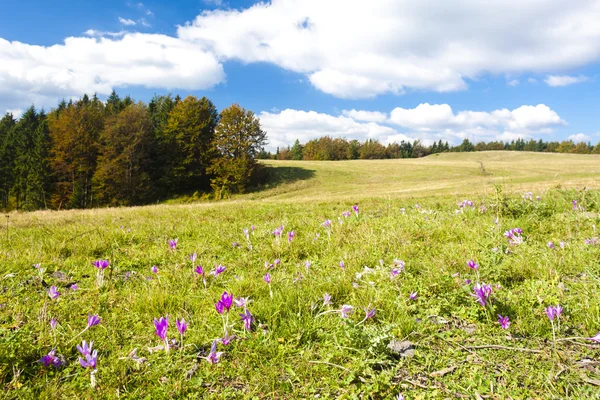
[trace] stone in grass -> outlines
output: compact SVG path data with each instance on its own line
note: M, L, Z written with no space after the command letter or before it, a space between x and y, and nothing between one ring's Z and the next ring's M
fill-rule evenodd
M415 352L414 345L412 342L405 340L399 341L401 340L392 339L388 345L388 349L395 355L399 357L403 357L410 358L414 356Z

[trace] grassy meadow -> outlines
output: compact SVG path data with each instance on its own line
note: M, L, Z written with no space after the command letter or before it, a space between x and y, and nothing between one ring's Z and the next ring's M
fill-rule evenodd
M600 398L600 343L591 340L600 330L600 156L500 152L434 155L423 159L322 162L267 161L270 182L260 190L226 201L160 205L127 208L11 213L3 221L0 240L0 377L6 398L150 398L394 399L400 394L409 399ZM83 339L97 349L97 369L81 367L77 347ZM167 352L152 320L168 316ZM215 306L225 291L238 300L220 315ZM561 305L562 313L550 322L546 308ZM101 283L95 260L109 260ZM473 290L483 284L488 291L481 305ZM182 337L176 327L176 320L183 318L189 325ZM252 315L248 332L239 315L246 311ZM56 366L37 362L52 351ZM99 315L101 322L88 328L88 315ZM500 325L498 315L509 318L510 324Z

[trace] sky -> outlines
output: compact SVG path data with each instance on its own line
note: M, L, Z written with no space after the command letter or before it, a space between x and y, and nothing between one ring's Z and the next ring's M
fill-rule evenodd
M2 1L0 17L0 113L11 112L17 116L31 104L49 111L61 99L78 98L87 92L105 99L112 90L147 102L153 95L173 93L209 97L220 110L236 102L257 114L269 139L268 150L326 135L360 140L377 139L384 144L417 139L427 144L440 139L458 145L465 137L474 142L497 140L532 139L585 141L594 144L600 141L600 124L597 116L600 109L600 0L461 0L273 0L267 3L244 0L122 1L87 2L26 0L19 2Z

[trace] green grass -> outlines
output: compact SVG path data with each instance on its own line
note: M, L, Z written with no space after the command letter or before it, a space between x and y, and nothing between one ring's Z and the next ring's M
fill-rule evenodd
M419 160L330 162L272 162L273 187L223 202L152 206L132 208L10 214L8 238L2 237L0 266L0 377L6 398L315 398L391 398L402 392L408 399L425 398L594 398L598 391L600 346L581 339L552 341L552 329L543 308L560 303L564 309L556 339L594 336L600 329L600 245L585 244L584 240L600 236L599 157L500 153L442 155ZM232 308L229 321L238 339L228 346L218 345L224 356L215 366L199 358L223 332L223 323L213 305L224 291L253 299L248 308L256 319L251 333L242 332L238 308ZM179 340L174 319L184 317L190 324L182 349L149 351L161 343L154 333L153 318L170 315L169 338ZM465 279L476 280L476 274L465 265L470 258L479 262L480 281L496 285L491 308L485 309L476 302ZM78 365L75 345L83 339L94 342L99 354L95 388L90 387L90 373ZM220 277L207 279L207 289L193 271L188 255L194 252L207 271L221 263L228 268ZM396 358L386 347L392 339L411 341L416 349L413 358ZM36 361L53 348L66 359L64 368L44 367ZM92 261L103 258L111 260L103 287L98 287ZM517 227L524 229L524 244L510 246L502 232ZM274 238L271 231L281 225L297 234L292 243ZM280 258L282 263L271 270L273 299L263 278L266 264ZM346 304L354 306L356 313L346 320L331 311ZM99 314L103 322L76 337L86 326L88 314ZM406 261L405 272L392 279L390 272L395 259ZM509 315L512 324L508 330L501 329L495 314ZM467 197L477 205L457 213L457 204ZM49 285L56 285L62 296L53 301L46 295ZM354 203L360 205L360 216L341 217ZM147 360L140 364L126 356L134 349ZM360 324L369 306L377 309L375 317ZM522 350L468 348L483 345L499 345ZM241 230L253 225L257 229L247 242ZM178 237L178 249L170 252L167 240ZM323 293L331 293L333 306L323 306ZM328 218L333 222L330 236L321 224ZM585 210L572 211L571 200L577 200ZM45 270L41 280L33 264L41 263ZM524 191L533 191L534 200L520 198ZM51 317L59 321L54 333L49 325ZM479 157L490 175L480 174ZM419 292L417 301L407 300L413 290ZM159 266L158 277L150 272L151 265ZM545 245L550 240L557 244L553 251ZM435 373L453 367L445 376ZM79 291L68 289L76 281ZM499 182L503 191L493 191Z

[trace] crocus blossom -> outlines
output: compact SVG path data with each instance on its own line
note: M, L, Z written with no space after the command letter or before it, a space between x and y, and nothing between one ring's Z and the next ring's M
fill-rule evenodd
M178 332L179 330L180 335L184 335L184 334L188 327L188 323L182 318L181 320L177 319L176 320L176 325Z
M473 260L472 259L468 261L467 264L468 267L474 270L478 270L479 269L479 265Z
M523 242L522 233L522 229L520 228L514 228L504 232L504 236L508 239L510 244L515 245L517 245Z
M502 315L498 314L498 321L503 329L508 329L510 325L509 317L508 316L504 316L504 318Z
M56 286L51 286L48 291L48 294L51 299L55 299L59 297L60 296L60 292L58 290Z
M246 309L248 305L252 300L249 299L249 297L236 297L238 298L234 299L234 304L238 307Z
M289 232L288 233L288 241L290 244L295 237L295 231L293 230Z
M224 272L226 269L226 267L221 264L219 264L216 268L211 271L211 274L216 277L217 276Z
M216 340L212 342L211 348L209 354L205 359L211 364L217 364L220 360L223 354L223 352L217 352L216 349L217 344L217 340Z
M155 274L159 273L158 272L158 269L156 265L155 265L151 267L151 272Z
M266 283L270 284L271 282L271 275L268 273L264 275L263 279Z
M339 265L343 271L345 268L345 264L343 260L339 262Z
M175 250L177 247L178 243L178 239L169 239L168 242L168 244L171 250Z
M346 218L350 217L351 214L350 211L345 211L342 213L342 217L343 216Z
M102 319L97 315L92 315L88 314L88 320L87 327L89 328L96 325L100 324Z
M197 258L197 253L194 253L189 256L189 257L192 263L192 265L194 264Z
M560 305L555 305L557 306L548 306L546 309L546 313L550 321L554 321L555 318L559 318L561 314L563 309Z
M331 226L331 220L327 219L322 223L322 226L326 228L330 228Z
M53 330L56 329L57 324L57 320L54 318L53 317L50 321L50 326Z
M555 247L554 243L551 241L550 240L547 244L547 247L550 249L554 249Z
M600 343L600 332L598 332L595 336L588 339L589 340L593 341L597 343Z
M357 205L353 205L352 208L356 216L360 215L359 214L359 207Z
M418 292L411 292L409 296L409 300L416 300L418 296Z
M194 271L199 275L204 275L204 271L202 266L200 265L196 266L196 267Z
M223 304L224 307L228 312L232 306L233 300L233 295L229 294L226 292L224 292L221 297L221 300L220 300Z
M493 288L489 285L484 283L480 284L481 283L476 283L474 287L474 293L471 295L476 298L480 305L485 306L489 303Z
M155 328L156 329L155 333L161 340L165 341L167 337L168 323L168 316L164 317L162 317L159 319L154 318L154 322Z
M96 369L97 363L97 350L92 350L93 342L90 342L88 347L88 345L84 339L81 346L78 345L77 348L80 353L83 357L79 358L80 365L84 368L89 368Z
M330 294L326 293L323 296L323 305L326 306L330 305L333 303L331 302L332 296Z
M110 264L111 263L107 260L97 260L92 262L93 266L97 268L98 269L103 270L107 268Z
M56 368L60 367L63 363L61 359L56 354L56 350L52 349L48 354L43 356L38 362L43 364L45 367L52 366Z
M251 327L254 320L254 318L251 314L248 309L245 309L244 313L241 313L240 316L244 325L244 329L247 331L251 331Z
M342 306L339 312L342 318L348 318L353 314L354 310L354 308L350 305L342 305Z

